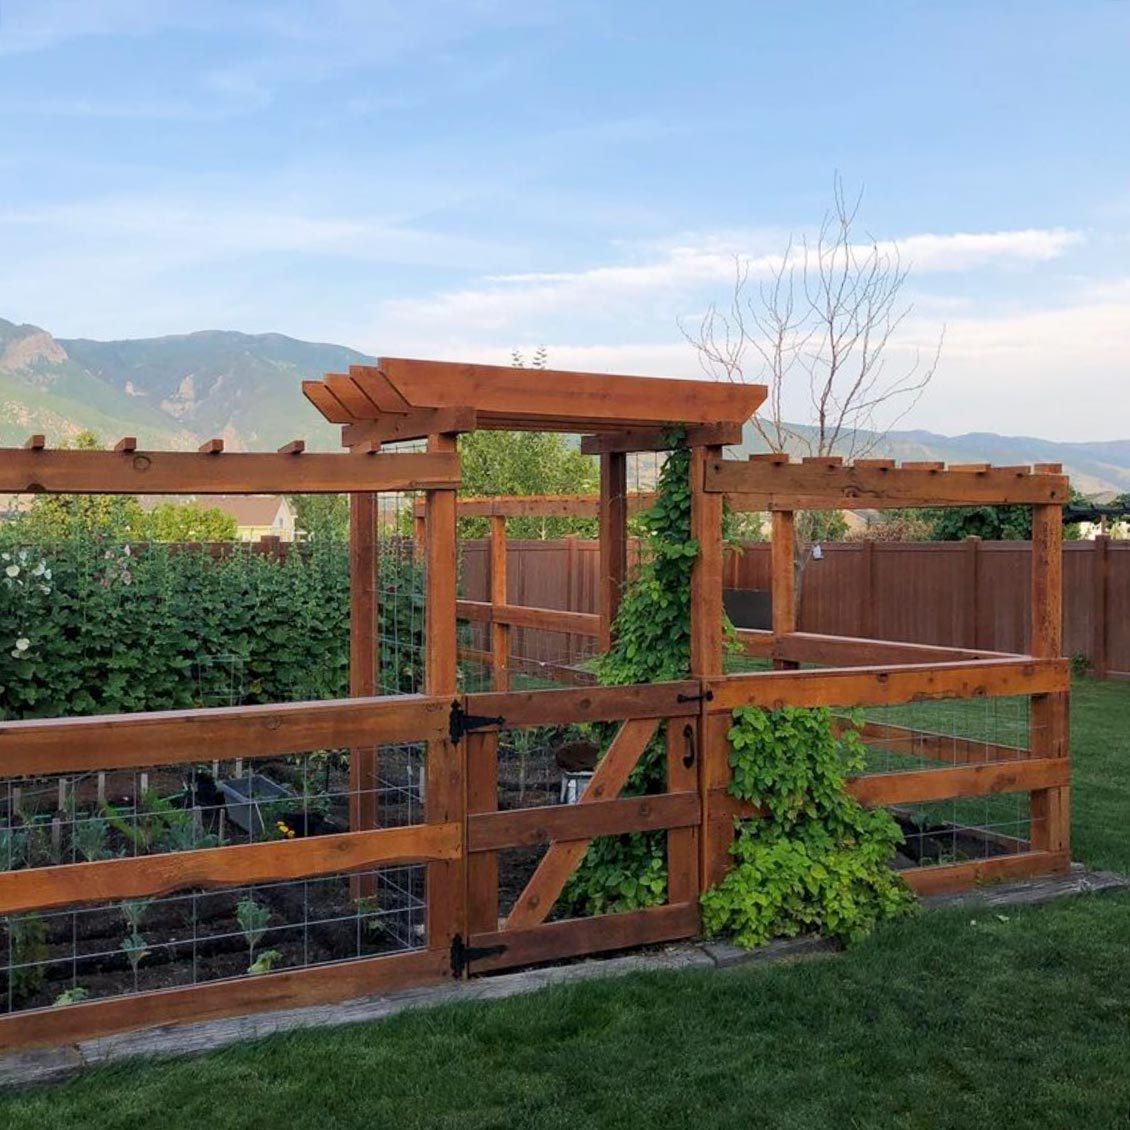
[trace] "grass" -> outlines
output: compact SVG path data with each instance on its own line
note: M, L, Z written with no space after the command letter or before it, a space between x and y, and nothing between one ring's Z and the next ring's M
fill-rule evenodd
M818 1127L1100 1127L1130 1126L1130 893L1087 897L999 914L984 907L931 912L889 927L836 959L782 966L650 975L546 990L532 996L404 1014L384 1023L279 1036L191 1060L128 1065L89 1074L60 1087L0 1098L0 1125L23 1129L73 1124L92 1130L132 1127L453 1127ZM1075 855L1093 866L1130 870L1130 685L1080 683L1073 704Z
M71 1124L94 1130L132 1127L330 1127L572 1128L587 1127L1063 1127L1124 1125L1130 1105L1130 946L1130 896L1097 896L1001 916L969 910L930 914L890 928L835 960L713 973L654 974L547 990L533 996L405 1014L381 1024L290 1034L226 1050L199 1060L123 1066L0 1104L0 1123L25 1130Z

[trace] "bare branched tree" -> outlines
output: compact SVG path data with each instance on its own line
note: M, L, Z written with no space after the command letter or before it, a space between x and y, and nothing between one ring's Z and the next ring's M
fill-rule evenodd
M894 243L883 243L868 234L858 241L856 228L862 193L849 203L838 175L834 183L834 205L825 215L813 245L806 238L790 239L783 255L769 269L769 276L753 288L750 260L736 256L734 286L724 309L712 303L695 331L679 326L697 353L703 370L714 379L763 381L769 389L768 401L753 423L770 451L862 457L882 443L885 436L915 405L935 373L943 336L925 364L920 354L901 367L888 364L887 350L893 336L913 309L900 298L909 273ZM809 419L791 424L784 419L786 396L799 386L807 389Z
M814 243L791 237L782 256L769 264L768 276L753 287L751 260L736 255L733 289L724 307L711 304L694 331L680 325L683 335L695 349L704 372L714 379L764 382L768 389L767 402L752 423L770 451L862 458L881 445L892 428L914 407L935 374L944 338L944 329L927 361L918 352L903 365L889 364L888 345L913 308L901 298L909 272L895 244L881 241L856 229L862 193L849 202L840 177L835 176L833 207L825 214ZM841 514L798 513L795 553L796 597L799 608L804 572L816 543L844 524ZM807 419L789 423L784 416L799 389L807 390Z

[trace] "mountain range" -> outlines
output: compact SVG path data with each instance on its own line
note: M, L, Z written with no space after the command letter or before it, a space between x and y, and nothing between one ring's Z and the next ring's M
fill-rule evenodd
M251 335L230 331L208 331L146 339L108 341L56 338L40 327L0 320L0 446L20 445L32 432L46 433L49 443L59 443L87 428L109 442L123 435L136 436L141 446L189 449L212 437L222 437L229 450L272 450L289 439L304 438L311 449L335 450L339 444L338 428L325 422L303 397L299 382L372 360L360 352L334 344L305 342L276 333ZM874 453L902 460L935 460L958 463L987 462L1006 465L1041 462L1062 462L1077 488L1087 494L1130 491L1130 440L1073 443L979 432L950 437L919 430L891 432ZM755 449L751 428L744 447Z

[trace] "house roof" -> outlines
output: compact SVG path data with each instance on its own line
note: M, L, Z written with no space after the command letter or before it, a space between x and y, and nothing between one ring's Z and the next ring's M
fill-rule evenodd
M620 432L671 425L742 425L767 398L765 386L688 380L389 358L381 358L374 366L351 366L347 374L328 374L320 381L303 381L303 392L328 421L345 425L379 422L379 434L386 439L410 439L442 431L493 429L579 433Z
M195 503L205 508L216 508L231 516L239 527L270 527L274 522L280 507L287 504L283 496L273 495L209 495L205 496L181 496L173 500L173 505ZM166 496L140 496L139 501L143 509L147 511L161 503L172 501Z

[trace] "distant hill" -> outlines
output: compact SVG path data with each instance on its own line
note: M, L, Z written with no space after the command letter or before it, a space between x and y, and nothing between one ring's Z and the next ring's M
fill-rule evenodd
M251 335L227 331L209 331L147 339L102 342L86 339L58 339L40 327L0 320L0 444L21 444L31 432L45 432L50 442L58 442L86 428L108 440L134 434L143 445L185 449L219 435L231 450L270 450L292 438L306 438L311 448L337 449L339 430L323 421L301 394L300 382L371 360L361 353L335 344L309 343L278 334ZM924 431L898 431L885 438L878 453L901 460L986 461L1004 465L1060 461L1083 493L1130 491L1130 440L1063 444L1039 438L974 433L951 438ZM743 449L758 450L759 442L749 426Z
M1033 437L1004 436L993 433L972 433L951 437L920 430L892 431L868 455L891 458L901 461L940 461L948 463L987 462L1003 466L1030 464L1038 462L1062 463L1076 489L1087 495L1109 492L1120 493L1130 491L1130 440L1076 443L1059 442ZM741 451L747 453L765 450L765 445L751 425L747 425Z
M0 320L0 442L22 442L31 431L42 431L55 443L87 427L108 440L129 433L145 445L184 448L221 436L231 450L269 449L293 438L306 438L311 446L332 449L339 445L339 429L324 422L302 396L300 382L368 360L363 354L340 346L304 342L278 334L250 335L222 330L148 339L102 342L85 339L57 339L39 327Z

